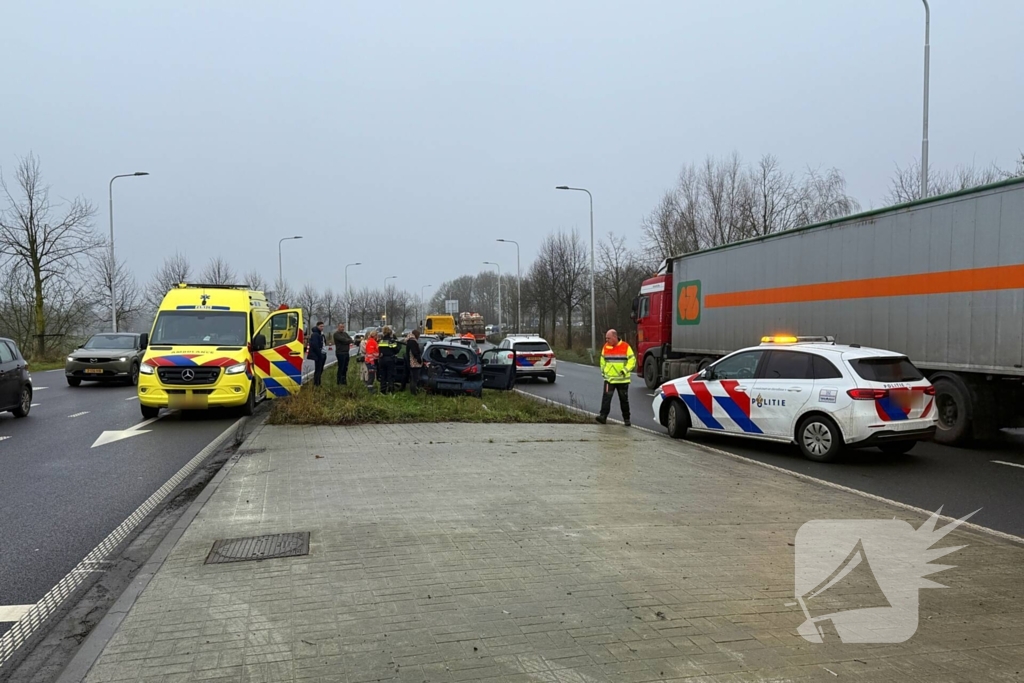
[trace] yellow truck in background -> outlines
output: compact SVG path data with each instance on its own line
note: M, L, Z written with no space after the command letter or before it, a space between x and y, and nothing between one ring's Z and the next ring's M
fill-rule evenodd
M234 407L251 416L257 402L268 397L277 397L297 393L301 386L304 344L302 310L296 309L270 310L264 293L243 286L190 284L183 283L166 294L158 310L140 368L138 394L143 418L156 418L161 408L199 410L218 407Z
M423 328L423 334L436 335L440 338L442 338L456 335L456 324L454 316L447 314L431 314L426 317Z

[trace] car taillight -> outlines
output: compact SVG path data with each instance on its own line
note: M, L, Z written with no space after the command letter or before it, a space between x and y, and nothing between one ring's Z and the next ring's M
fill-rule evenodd
M888 390L880 389L850 389L847 393L853 400L876 400L884 398L889 394Z
M936 391L934 386L932 385L928 385L930 386L925 387L923 391L924 394L930 396L934 396L936 395Z
M474 365L462 370L461 374L467 375L478 374L480 370L478 365Z

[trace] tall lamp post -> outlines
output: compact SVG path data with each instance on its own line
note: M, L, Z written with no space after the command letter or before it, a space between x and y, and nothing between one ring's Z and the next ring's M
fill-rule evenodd
M118 178L128 177L147 176L149 172L136 172L129 174L121 174L113 176L110 180L108 186L109 216L110 238L110 269L109 273L110 281L110 300L112 320L112 332L117 333L116 305L115 290L116 262L114 244L113 201L112 196L112 183Z
M425 289L434 286L429 284L421 287L421 292L419 317L421 322L425 317L424 313L425 303Z
M522 333L521 326L521 279L520 256L520 247L517 241L498 238L496 241L506 243L511 243L516 246L517 254L517 321L516 330L517 334Z
M279 239L279 280L278 278L279 287L283 288L284 284L283 276L282 261L282 252L281 248L283 241L291 240L295 240L302 239L304 236L293 236ZM278 303L284 303L283 301Z
M388 298L387 293L387 282L392 279L397 279L398 276L389 276L384 279L384 324L387 325L389 324L388 320L387 307Z
M921 199L927 198L928 189L928 143L929 91L930 49L930 10L927 0L922 0L925 8L925 33L924 56L924 82L923 105L923 130L921 164Z
M345 286L346 308L346 317L345 322L347 331L349 329L350 309L350 294L348 280L348 268L351 266L358 266L362 265L361 262L356 262L345 265Z
M591 354L596 353L596 323L595 270L594 234L593 211L593 199L589 189L570 187L562 185L555 188L561 190L583 191L587 193L590 201L590 213L591 273ZM571 341L571 325L570 323L569 333Z
M498 324L499 334L501 334L503 330L502 323L501 288L501 271L499 263L486 261L485 260L484 265L495 265L498 272Z

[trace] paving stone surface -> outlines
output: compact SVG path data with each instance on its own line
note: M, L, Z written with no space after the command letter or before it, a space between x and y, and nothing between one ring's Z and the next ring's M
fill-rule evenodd
M230 471L140 598L87 677L90 683L114 681L232 681L250 683L285 681L458 681L578 683L668 681L1008 681L1024 679L1024 547L980 533L957 529L938 545L966 545L938 562L953 567L929 577L949 588L920 590L920 618L916 635L901 644L848 644L826 631L824 644L807 642L796 631L806 617L794 597L794 543L799 526L812 519L905 519L917 529L926 517L676 442L616 426L422 424L350 428L259 427ZM309 530L309 556L203 565L215 540ZM856 605L879 599L871 574L854 570L829 596Z

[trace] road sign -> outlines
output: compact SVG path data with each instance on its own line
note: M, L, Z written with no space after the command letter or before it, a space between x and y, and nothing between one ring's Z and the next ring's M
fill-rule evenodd
M458 313L459 309L459 304L458 300L445 300L445 312L449 314L454 314Z

